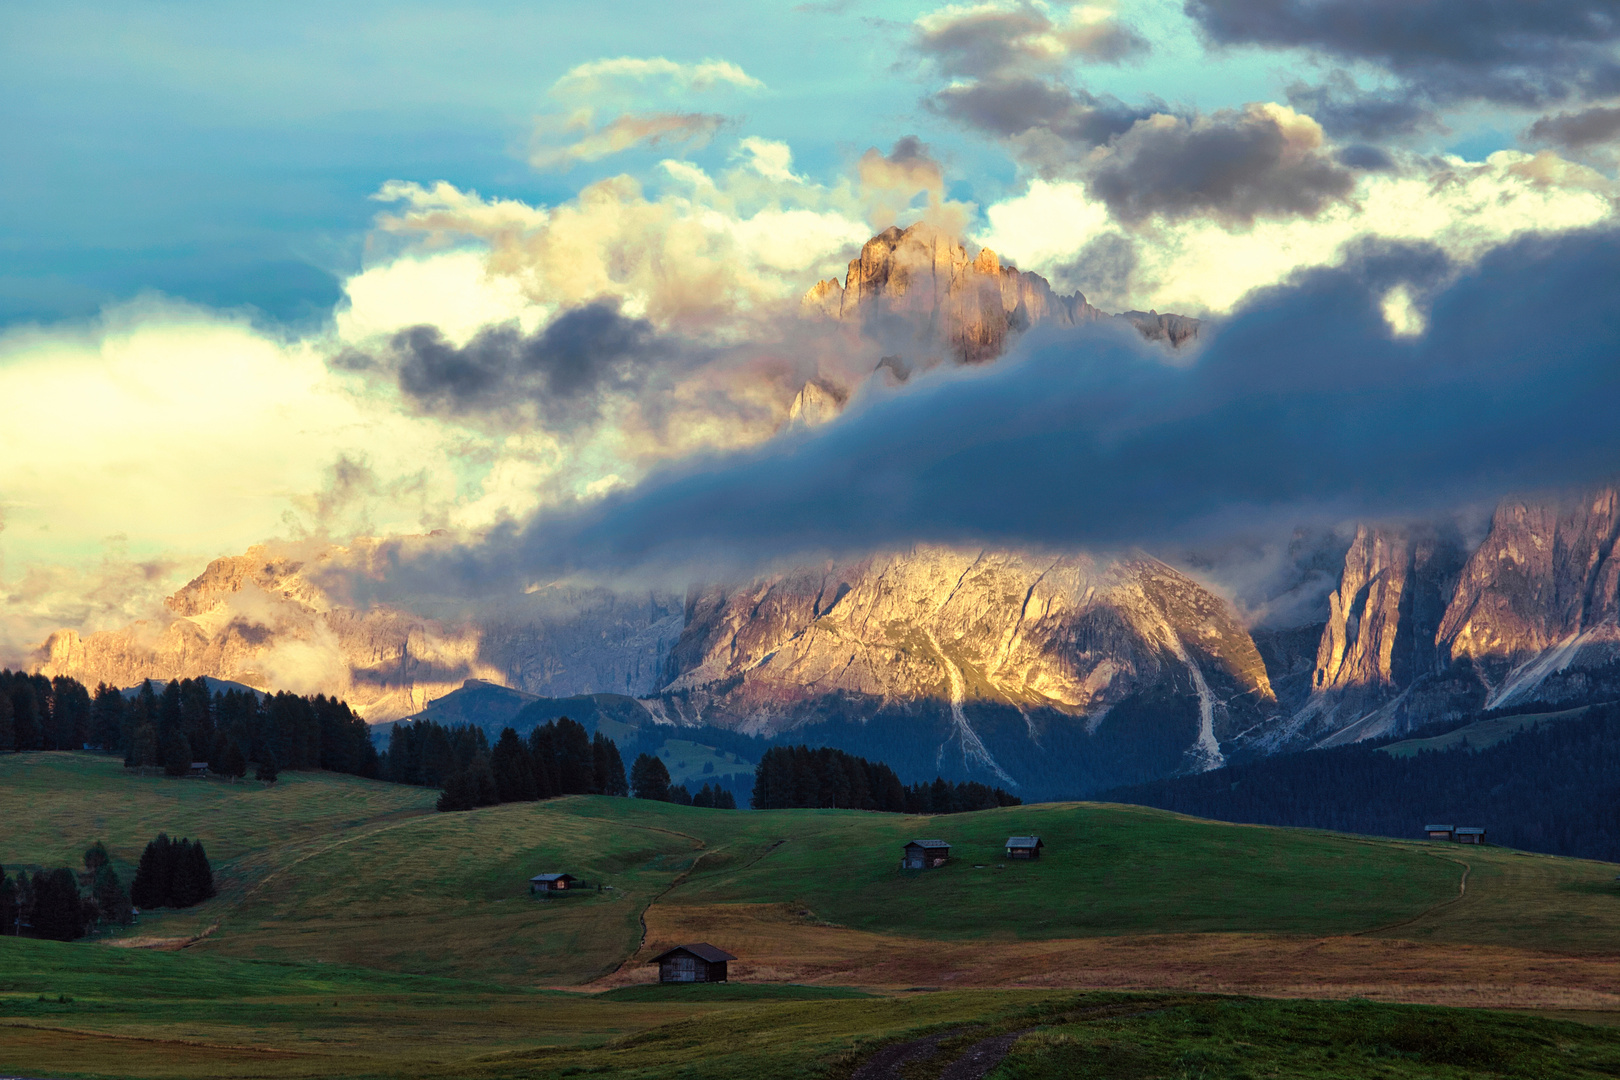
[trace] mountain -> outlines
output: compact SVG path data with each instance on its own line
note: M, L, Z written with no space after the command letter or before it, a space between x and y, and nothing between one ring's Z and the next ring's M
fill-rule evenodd
M1003 265L994 251L983 247L971 259L960 240L921 221L904 230L892 226L865 243L859 256L850 262L843 283L834 278L818 282L802 299L802 310L844 321L866 323L870 331L881 333L887 324L898 324L915 340L939 344L964 363L983 363L1001 356L1017 334L1041 322L1067 326L1113 318L1088 303L1082 294L1058 295L1043 276ZM1197 336L1199 321L1184 316L1131 312L1117 317L1133 323L1146 336L1180 345Z
M336 603L316 582L324 569L365 553L362 541L349 549L333 545L255 546L242 555L218 559L166 601L167 617L84 637L70 630L53 633L36 652L33 665L48 675L68 675L88 685L130 686L148 678L164 680L208 675L264 689L340 695L371 723L412 715L472 678L552 697L605 690L634 695L656 691L663 658L682 627L679 598L654 594L626 597L603 590L548 590L511 600L496 617L437 620L380 604L363 611Z
M872 752L872 743L906 739L944 773L1061 788L1065 771L1088 788L1124 775L1149 775L1210 767L1253 740L1276 705L1264 664L1251 638L1222 600L1176 570L1145 555L1107 562L1088 555L919 547L842 564L807 568L741 585L695 589L687 598L685 628L670 654L656 708L672 722L711 725L771 736L818 725L817 738ZM1063 746L1055 773L1047 748Z
M1340 745L1442 723L1459 723L1484 711L1532 703L1581 704L1620 697L1620 565L1613 550L1620 531L1620 491L1606 487L1572 496L1539 500L1509 499L1498 505L1484 539L1470 552L1455 530L1441 526L1361 527L1349 549L1319 642L1308 698L1289 720L1266 733L1268 750Z

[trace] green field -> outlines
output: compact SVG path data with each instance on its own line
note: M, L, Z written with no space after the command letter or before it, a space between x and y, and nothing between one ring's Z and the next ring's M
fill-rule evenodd
M1559 1055L1553 1076L1617 1075L1613 1037L1585 1027L1479 1013L1445 1013L1444 1023L1414 1007L1118 995L1004 988L897 994L909 982L811 986L625 987L594 995L561 992L606 976L638 952L653 911L758 912L766 904L816 948L829 940L894 941L915 952L964 943L1066 942L1150 935L1246 935L1302 941L1357 934L1421 945L1510 946L1552 954L1620 956L1620 894L1614 866L1505 851L1206 822L1139 807L1051 803L926 819L843 811L723 812L627 799L577 797L438 815L434 792L327 774L288 774L275 786L131 776L112 758L58 753L0 756L0 856L9 868L76 865L87 844L104 839L126 879L145 842L159 831L203 839L213 860L221 895L187 912L151 912L119 937L188 945L181 953L0 939L0 1067L36 1075L507 1076L607 1070L625 1076L845 1076L865 1046L955 1025L955 1040L1030 1029L995 1076L1375 1076L1520 1075L1527 1047ZM936 872L899 871L900 844L921 835L953 842L956 859ZM588 882L581 893L544 901L529 896L526 879L543 870L567 870ZM1034 832L1046 839L1048 857L1026 864L1001 859L1006 835ZM1454 1044L1483 1040L1496 1048L1474 1059Z

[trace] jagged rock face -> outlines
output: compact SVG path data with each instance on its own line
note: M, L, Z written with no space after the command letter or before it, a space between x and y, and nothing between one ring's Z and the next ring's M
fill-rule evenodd
M1058 296L1042 276L1002 266L996 254L986 247L970 260L962 244L929 225L918 223L903 231L894 226L867 242L858 258L850 262L844 283L831 279L817 283L804 297L803 308L845 320L858 320L886 313L908 316L952 348L963 362L988 362L1003 353L1012 335L1040 321L1068 325L1107 317L1078 294Z
M1493 517L1488 536L1467 563L1438 634L1438 649L1451 666L1468 659L1492 686L1492 707L1535 696L1563 697L1572 672L1601 665L1620 655L1620 562L1613 551L1620 532L1620 492L1612 486L1569 501L1538 504L1516 501L1502 503Z
M1188 767L1208 767L1222 760L1222 744L1253 724L1274 699L1255 645L1221 600L1162 563L1144 558L1100 565L1090 557L923 547L846 564L801 570L736 587L711 587L688 596L686 629L670 655L662 707L680 718L771 733L820 719L830 698L867 703L870 712L896 701L932 701L949 708L957 747L969 763L995 775L1001 769L973 728L973 707L984 702L1062 713L1094 728L1114 706L1140 690L1179 680L1183 691L1198 696L1199 724L1185 748Z
M837 418L846 403L848 395L839 389L819 380L810 380L803 386L790 405L788 420L789 430L795 430L815 427Z
M52 634L35 659L46 675L69 675L89 685L129 686L147 678L162 680L210 675L264 689L340 695L372 722L408 716L474 677L556 696L604 688L640 694L655 690L663 659L680 628L680 607L673 598L627 601L609 594L542 599L531 620L447 624L384 606L361 611L334 604L313 580L323 564L348 554L336 546L316 552L306 562L257 546L241 556L218 559L166 602L173 618L80 637L74 630Z

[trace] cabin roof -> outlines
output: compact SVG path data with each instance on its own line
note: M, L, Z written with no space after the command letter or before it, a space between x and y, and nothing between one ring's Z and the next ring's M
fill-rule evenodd
M708 943L692 943L671 948L647 961L651 963L659 963L677 953L685 952L711 963L728 961L737 959L737 957Z
M938 839L925 839L921 840L913 840L908 842L904 847L920 847L926 849L949 849L951 845L946 841Z
M1453 831L1458 834L1471 835L1485 835L1486 829L1482 827L1458 827Z
M536 875L529 880L532 882L553 882L561 880L577 880L573 875L565 873L544 873Z
M1447 824L1429 824L1424 827L1424 831L1429 832L1437 832L1442 831L1447 832L1451 832L1455 830L1455 826Z
M1012 836L1007 839L1005 846L1009 848L1035 848L1044 847L1043 841L1037 836Z

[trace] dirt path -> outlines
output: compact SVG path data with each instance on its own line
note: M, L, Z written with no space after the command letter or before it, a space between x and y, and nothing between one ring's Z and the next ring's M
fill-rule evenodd
M1467 886L1472 867L1470 863L1450 855L1436 855L1439 857L1462 866L1463 870L1459 883L1457 895L1440 902L1409 918L1382 926L1357 932L1348 936L1361 937L1383 933L1413 924L1443 909L1461 902L1466 898Z

